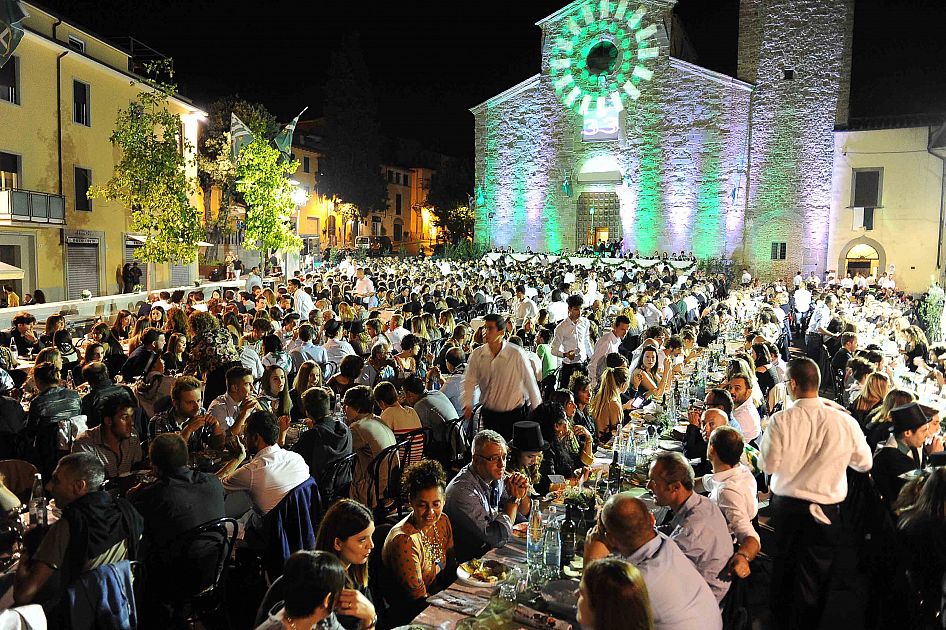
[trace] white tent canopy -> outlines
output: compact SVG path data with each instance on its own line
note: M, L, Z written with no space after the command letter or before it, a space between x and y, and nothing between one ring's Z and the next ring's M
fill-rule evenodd
M0 280L22 280L24 277L24 271L21 269L12 265L0 262Z

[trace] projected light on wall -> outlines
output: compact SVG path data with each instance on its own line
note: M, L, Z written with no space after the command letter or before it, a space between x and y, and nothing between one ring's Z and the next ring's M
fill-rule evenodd
M641 96L641 83L653 79L653 71L648 65L659 56L660 46L652 39L657 32L656 24L645 24L646 8L638 7L629 13L628 0L621 0L617 3L601 0L594 11L592 3L585 4L578 15L567 19L565 33L556 38L550 62L550 72L556 92L564 105L582 116L595 111L600 114L623 111L628 99L635 101Z

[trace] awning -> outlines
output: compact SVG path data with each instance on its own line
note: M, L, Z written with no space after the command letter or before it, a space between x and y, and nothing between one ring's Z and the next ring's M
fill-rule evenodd
M203 241L200 241L196 243L197 247L210 247L215 245L212 243L207 242Z
M21 269L12 265L0 262L0 280L22 280L24 277L24 271Z
M127 238L131 240L137 241L141 243L145 243L146 241L146 237L138 235L132 234L127 234Z

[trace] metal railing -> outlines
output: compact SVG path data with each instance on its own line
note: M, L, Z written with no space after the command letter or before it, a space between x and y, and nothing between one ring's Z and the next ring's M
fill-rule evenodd
M56 224L57 225L65 225L65 204L63 196L41 192L19 189L0 190L0 220L6 220L20 222Z

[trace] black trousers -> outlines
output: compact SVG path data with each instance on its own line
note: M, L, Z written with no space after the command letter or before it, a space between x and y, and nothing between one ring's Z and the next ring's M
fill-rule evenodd
M810 512L810 503L795 498L773 495L771 500L772 522L775 531L776 549L770 601L774 618L781 629L815 629L819 627L838 566L838 559L844 539L844 532L839 505L821 507L831 522L829 526L816 521Z
M562 389L569 389L569 385L572 374L576 372L587 374L587 363L572 363L570 364L562 364L559 373L559 383L558 387Z
M807 333L805 338L806 342L806 355L817 363L820 361L822 345L823 345L823 336L819 333Z
M509 411L503 412L491 410L485 407L482 408L482 420L483 428L496 431L508 441L512 439L513 425L517 422L527 419L527 407L524 405L515 409Z

